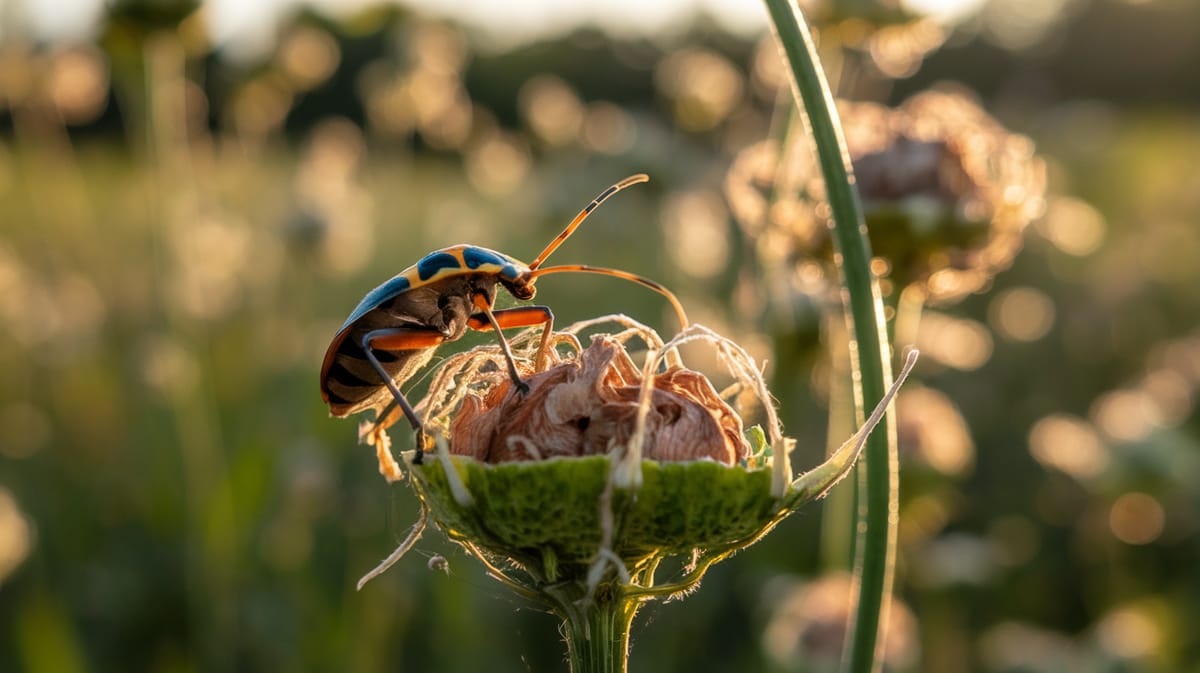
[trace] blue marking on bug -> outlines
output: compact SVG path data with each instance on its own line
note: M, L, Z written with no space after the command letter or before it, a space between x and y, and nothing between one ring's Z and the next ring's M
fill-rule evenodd
M472 246L468 246L463 249L462 253L463 259L469 269L477 269L481 266L487 264L499 266L509 265L509 261L497 252L484 248Z
M460 268L460 262L455 256L450 253L438 251L430 254L421 259L416 265L418 276L421 281L427 281L443 269L453 269Z
M501 253L485 248L474 246L467 246L462 251L463 259L469 269L478 269L486 265L500 266L499 276L506 280L514 280L519 276L524 265Z
M411 286L409 279L402 274L390 279L367 293L352 312L343 325L343 331L367 313L377 308L388 300L409 290Z

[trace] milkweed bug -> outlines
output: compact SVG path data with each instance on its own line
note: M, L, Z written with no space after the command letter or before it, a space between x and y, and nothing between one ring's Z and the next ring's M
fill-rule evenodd
M374 432L379 432L398 421L402 412L417 433L417 447L413 462L420 464L428 434L422 422L399 388L432 358L436 346L459 339L468 329L495 331L512 381L523 393L529 388L521 379L502 329L545 325L536 360L541 362L551 334L553 315L549 307L533 305L493 310L499 284L520 301L533 299L537 277L566 271L609 275L639 283L664 295L671 303L684 327L689 323L680 301L666 287L643 277L620 270L582 265L541 266L548 256L558 248L599 205L621 189L649 180L648 176L637 173L600 192L529 265L487 248L461 244L434 251L381 285L368 292L335 335L326 352L320 374L322 396L334 417L343 417L369 409L376 411ZM389 478L400 478L384 462L381 449L381 468Z

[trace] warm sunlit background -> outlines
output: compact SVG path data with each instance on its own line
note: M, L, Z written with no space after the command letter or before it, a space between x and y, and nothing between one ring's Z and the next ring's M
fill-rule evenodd
M602 187L637 171L653 178L609 201L554 259L631 269L672 286L693 314L764 359L802 467L847 434L842 327L815 174L760 4L741 0L566 2L169 1L0 0L0 671L558 671L566 668L554 621L484 577L479 567L435 534L360 593L354 583L402 538L417 509L409 489L385 485L350 421L330 419L317 391L317 372L327 342L363 293L429 250L466 241L529 259ZM897 341L922 347L922 363L898 402L903 472L900 555L887 670L944 672L1200 672L1200 415L1200 3L1180 0L805 0L838 95L857 102L842 107ZM848 503L844 494L787 522L760 544L711 572L695 596L643 612L635 631L631 671L835 671L848 594L844 569ZM670 332L674 318L658 296L605 278L553 276L538 293L563 322L622 311ZM449 575L426 567L438 553L450 559Z

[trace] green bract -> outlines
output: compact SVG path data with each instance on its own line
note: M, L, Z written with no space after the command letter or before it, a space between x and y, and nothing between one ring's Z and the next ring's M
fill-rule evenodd
M474 500L465 507L456 501L446 479L445 462L439 461L415 469L415 485L436 521L451 538L469 540L485 551L512 559L535 576L554 581L569 568L586 568L595 560L602 538L601 503L608 489L613 460L605 456L558 459L490 465L455 455L450 460ZM713 462L661 463L642 461L643 484L637 490L613 489L611 503L615 527L611 550L630 568L639 567L657 556L690 554L692 550L734 545L756 537L780 512L784 505L770 493L771 472L724 466Z

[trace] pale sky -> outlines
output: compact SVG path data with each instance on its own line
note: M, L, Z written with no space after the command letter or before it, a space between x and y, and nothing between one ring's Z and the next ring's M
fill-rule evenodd
M657 35L703 10L736 33L756 33L766 29L765 5L753 0L607 0L603 3L576 0L396 0L401 4L431 15L450 18L482 31L501 46L558 34L580 25L597 25L615 34L638 35ZM275 23L287 9L306 4L333 15L372 4L377 0L203 0L214 41L221 47L247 55L270 46ZM0 40L19 31L38 39L71 40L88 39L99 21L105 0L0 0ZM902 0L908 7L931 14L950 22L979 8L987 0Z

